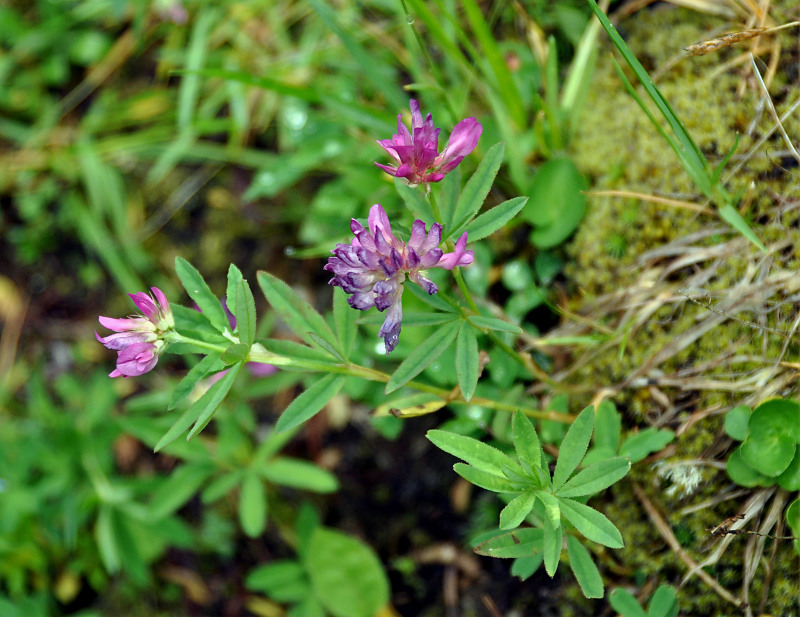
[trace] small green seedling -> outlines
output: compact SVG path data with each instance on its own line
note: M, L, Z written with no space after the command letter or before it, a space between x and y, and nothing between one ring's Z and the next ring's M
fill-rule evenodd
M530 573L543 562L548 575L553 577L561 558L563 539L566 534L569 563L585 596L591 598L603 597L602 579L585 545L589 540L611 548L622 548L623 540L619 530L601 513L585 504L586 499L612 485L628 473L631 463L626 457L605 458L576 472L587 451L593 431L595 413L593 407L588 407L578 415L564 437L553 473L549 471L538 434L526 416L518 412L513 416L512 429L516 457L510 456L487 444L472 438L440 430L430 430L426 436L439 448L465 461L454 465L454 470L468 481L487 490L499 493L508 501L499 515L499 529L508 533L496 534L476 547L476 553L489 556L527 559ZM517 529L525 521L535 526Z
M777 398L764 402L752 411L747 406L738 406L728 412L725 419L725 431L732 438L742 442L729 458L727 464L728 475L737 484L747 487L777 485L788 491L800 490L800 404L796 401Z
M677 595L673 587L666 585L662 585L656 591L652 597L646 612L632 594L625 589L617 588L611 591L608 598L612 608L624 617L675 617L679 611L679 605Z

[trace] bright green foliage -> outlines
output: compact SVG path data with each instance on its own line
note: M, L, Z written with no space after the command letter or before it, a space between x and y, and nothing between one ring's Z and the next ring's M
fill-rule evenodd
M668 585L661 585L652 596L650 603L646 612L630 592L622 588L617 588L611 591L608 598L611 605L622 617L677 617L679 610L679 605L677 595L674 588Z
M562 441L554 473L551 477L544 458L539 437L533 425L522 413L517 412L512 419L512 432L516 458L512 457L489 445L472 438L440 430L432 430L426 435L436 446L465 461L454 466L456 472L470 482L488 490L503 494L508 503L500 513L499 526L501 530L511 530L528 520L535 529L526 528L495 536L475 547L477 552L490 556L524 558L541 554L548 574L554 576L560 559L564 534L574 534L573 529L589 540L614 548L623 547L622 536L613 524L598 511L572 498L591 496L612 485L626 475L630 468L630 460L620 457L601 460L575 473L585 454L592 436L594 421L594 409L588 406L573 422ZM570 548L570 563L587 597L602 597L602 583L588 552L579 544Z
M726 416L725 429L729 436L742 442L730 456L727 463L727 471L733 481L743 486L769 486L777 483L783 489L792 491L800 489L800 405L796 401L784 399L770 399L751 411L743 405L730 410Z

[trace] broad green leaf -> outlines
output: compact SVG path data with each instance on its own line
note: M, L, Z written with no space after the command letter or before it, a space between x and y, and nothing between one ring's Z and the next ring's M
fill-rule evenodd
M417 187L410 187L404 179L396 178L394 182L397 191L406 207L411 213L414 216L425 221L434 221L435 219L431 206L425 198L423 192Z
M647 617L676 617L679 611L679 604L677 595L674 588L669 585L660 585L652 597L648 608Z
M558 497L575 497L594 494L612 485L627 474L631 466L630 460L624 457L616 457L597 462L576 474L557 491Z
M790 437L783 434L775 433L768 436L762 434L755 438L751 427L751 432L739 448L743 460L751 467L763 475L774 478L781 475L789 466L795 454L797 447Z
M503 227L520 212L528 200L528 197L520 196L501 203L480 215L467 225L468 238L471 243L485 238L491 235ZM462 229L457 229L451 235L455 237L461 235Z
M208 423L235 381L244 363L240 363L234 365L226 371L224 375L193 405L191 409L197 409L198 413L197 418L192 428L187 435L187 440L191 439L203 429Z
M585 597L590 598L602 598L604 591L602 579L598 570L588 550L582 545L578 539L569 535L567 537L567 545L569 560L569 564L574 574Z
M252 471L245 474L240 488L239 509L239 518L242 529L246 535L253 538L261 535L266 527L268 508L267 498L263 480Z
M620 532L604 515L590 507L568 498L559 498L559 503L563 516L581 533L588 539L612 548L622 548L624 544Z
M500 513L499 522L500 529L512 529L519 526L530 512L534 504L536 498L536 494L534 490L530 489L519 494L506 505Z
M478 440L470 437L438 429L432 429L427 432L426 437L439 448L481 470L503 477L503 466L513 466L513 461L505 454L496 448Z
M609 602L614 609L624 617L647 617L645 612L632 594L623 588L616 588L609 593L608 598Z
M295 333L307 342L312 343L313 339L309 336L309 332L315 333L336 348L341 349L331 329L320 314L296 292L288 285L276 277L265 271L259 271L257 275L258 283L268 301L273 308Z
M414 378L438 358L454 341L458 333L461 323L460 321L454 321L443 325L409 354L407 358L401 363L389 379L385 389L387 395L403 386Z
M475 546L474 551L480 555L498 558L515 558L531 556L542 552L544 531L539 528L528 527L495 536Z
M276 431L287 431L303 423L315 415L337 394L344 384L345 380L344 376L333 374L328 374L314 383L294 400L289 405L281 415L276 424Z
M255 340L257 320L255 301L252 292L248 283L244 278L237 284L236 293L235 312L239 337L241 342L249 347Z
M561 488L578 466L586 453L592 435L594 420L594 408L589 406L580 413L569 428L559 448L559 453L553 476L553 488L557 491Z
M319 526L313 533L304 559L306 570L309 575L315 596L334 617L374 617L389 600L389 582L379 559L370 547L357 540L337 531Z
M163 483L153 492L149 507L150 514L153 520L157 520L175 512L197 493L202 486L215 471L216 467L210 463L196 463L194 464L184 464L173 470Z
M629 437L623 442L620 448L620 455L630 458L632 463L636 463L645 458L652 453L657 452L661 450L674 439L674 434L671 430L665 429L657 429L654 427L650 427L640 432Z
M447 226L448 229L456 229L469 224L473 217L480 209L490 190L502 162L505 147L503 142L499 142L489 149L476 170L467 182L459 198L452 218Z
M173 391L168 407L170 411L180 402L191 393L197 384L211 372L222 369L225 365L220 359L220 354L212 352L197 363L180 381Z
M767 486L772 483L772 479L760 473L749 465L743 458L741 454L741 446L733 451L726 462L726 470L732 481L741 486L748 487L763 486Z
M542 553L537 553L533 555L528 555L516 558L513 563L510 571L512 575L523 581L524 581L531 577L539 568L543 561L543 557Z
M330 493L339 490L339 484L335 475L308 461L285 457L277 457L258 467L258 471L262 477L275 484L322 493Z
M563 530L562 526L554 527L551 523L549 518L545 518L544 523L543 550L545 569L547 573L551 578L555 575L560 558L561 552L563 545Z
M185 290L202 312L203 315L218 332L230 331L228 319L218 298L212 292L199 271L183 258L177 257L175 261L176 272Z
M472 315L468 317L468 321L476 327L482 329L493 330L518 334L522 333L523 330L518 325L502 319L480 315Z
M457 337L455 361L459 385L463 396L466 401L470 400L474 394L477 385L479 374L479 352L476 334L474 329L462 323Z
M786 435L795 443L800 443L800 404L795 400L776 398L764 402L754 409L749 420L749 434L758 440L762 435L771 437L775 433Z
M529 189L530 199L522 210L521 217L536 227L531 234L532 243L541 248L549 248L559 245L573 232L580 222L586 210L586 197L583 192L587 187L585 179L571 160L563 158L553 158L542 165L536 173Z
M724 426L726 434L730 437L739 441L744 441L748 434L748 427L751 411L749 407L745 405L740 405L729 410L725 415Z
M784 472L783 472L773 480L784 490L792 492L800 490L800 446L795 448L794 457Z
M302 565L294 560L275 560L255 568L249 572L245 580L245 585L249 590L262 592L270 598L278 602L287 603L300 602L311 593L310 582Z
M793 531L795 535L800 534L800 499L795 498L789 505L785 512L784 518L787 524Z
M621 416L612 402L604 400L597 406L595 416L595 425L593 439L593 444L595 448L602 449L606 449L614 453L618 451L621 435Z
M534 467L542 467L542 451L539 438L534 427L528 418L522 413L518 411L513 414L512 423L513 441L518 458Z
M357 333L356 321L358 312L349 305L347 301L347 294L338 286L334 287L333 302L333 314L337 337L341 344L342 351L345 358L349 358L355 344Z
M495 492L517 492L515 485L506 478L494 474L463 463L456 463L453 468L458 474L469 482L487 490Z

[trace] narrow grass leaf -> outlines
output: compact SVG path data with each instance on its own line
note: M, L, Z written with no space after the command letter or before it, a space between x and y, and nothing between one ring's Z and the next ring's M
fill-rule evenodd
M588 539L599 543L611 548L622 548L624 544L619 530L601 513L588 506L568 498L559 498L559 503L562 514L576 529Z
M736 230L764 252L766 252L766 248L752 230L746 221L732 205L726 204L719 208L720 217L731 225Z
M173 391L168 407L170 411L180 402L188 396L199 382L211 372L217 370L221 370L225 364L220 360L220 353L209 353L188 372L180 381Z
M569 564L574 574L585 597L590 598L602 598L604 593L604 588L601 576L588 550L582 545L578 539L572 536L567 536L567 544Z
M459 386L466 401L470 401L475 391L477 385L479 374L479 352L476 333L474 329L466 324L462 324L457 337L455 362Z
M532 509L536 498L536 494L534 490L526 490L519 494L506 505L500 513L499 522L500 529L512 529L519 526Z
M301 394L287 407L276 423L276 431L287 431L303 423L318 413L339 391L344 383L345 379L342 375L329 374L317 381Z
M503 160L505 146L503 142L499 142L490 148L474 173L467 182L459 198L453 215L453 219L449 222L448 229L460 228L469 224L474 216L480 209L490 190Z
M611 591L608 598L609 602L614 610L625 617L648 617L644 610L633 595L623 588L616 588Z
M216 330L223 332L230 329L227 317L218 298L214 295L198 270L183 258L177 257L175 263L176 272L185 290L200 309L203 315Z
M515 324L502 319L480 315L472 315L467 318L469 322L478 328L519 334L523 332L522 328Z
M528 418L522 413L518 411L514 415L512 419L512 432L514 445L518 458L523 461L534 467L542 467L542 451L538 435L534 427Z
M266 528L268 509L267 497L263 481L254 471L245 474L240 488L239 503L239 518L242 528L246 535L252 538L260 536Z
M196 408L199 412L195 423L187 436L187 440L191 440L196 435L206 426L229 391L240 371L244 363L239 363L234 365L214 384L209 389L191 408Z
M520 196L501 203L475 218L467 227L469 241L473 242L487 237L503 227L515 216L522 210L528 200L527 196ZM457 229L450 235L455 236L459 236L462 229Z
M443 325L413 351L409 355L398 367L388 381L385 391L388 394L400 388L413 379L439 357L454 341L459 331L460 321L456 320Z
M177 113L178 127L182 131L191 126L200 88L200 76L194 73L201 69L205 63L208 41L210 30L217 18L216 11L212 10L206 10L200 12L191 33L188 49L186 53L186 63L185 68L190 73L182 79L178 94L178 108Z
M586 453L592 434L594 422L594 408L589 406L580 413L568 430L559 448L559 454L553 476L553 487L556 492L563 486L577 467Z
M474 438L443 430L433 429L427 432L426 437L435 445L442 450L465 461L478 469L499 476L504 476L502 469L506 466L513 466L513 461L505 454L496 448Z
M558 497L577 497L596 493L612 485L627 474L631 466L630 460L624 457L617 457L596 462L577 474L556 491Z
M243 279L237 284L236 299L236 313L238 333L241 342L249 347L255 342L256 329L257 323L256 307L254 297L247 281Z
M309 336L309 332L315 333L336 348L340 349L338 342L330 327L324 319L317 311L286 283L265 271L259 271L257 275L258 282L265 296L273 308L298 336L310 343L314 340Z

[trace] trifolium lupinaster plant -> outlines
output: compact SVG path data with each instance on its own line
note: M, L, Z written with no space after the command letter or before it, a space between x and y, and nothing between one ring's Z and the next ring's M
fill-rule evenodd
M444 149L439 150L439 133L430 114L423 118L418 102L411 100L411 131L398 115L397 135L378 142L391 159L391 164L375 163L395 179L395 187L414 216L409 232L400 218L392 221L380 203L364 209L365 218L349 221L352 241L334 246L325 268L332 276L332 311L323 316L289 285L266 271L257 272L257 282L272 311L294 332L295 340L257 337L256 303L249 283L235 265L230 265L224 297L211 290L198 270L179 256L176 271L193 307L169 301L159 289L131 295L141 315L118 320L100 316L100 324L116 332L97 339L119 355L112 377L136 377L153 370L165 352L202 356L175 389L168 408L182 410L154 448L158 452L182 435L192 440L210 421L247 362L308 373L305 390L287 406L275 424L273 433L289 432L317 414L352 378L385 383L383 407L401 418L471 404L505 417L511 451L450 430L432 430L427 436L433 444L465 462L455 463L455 471L470 483L496 493L503 504L496 527L479 537L475 550L481 554L515 559L513 572L525 579L541 565L552 578L564 556L586 597L602 598L605 586L591 554L624 546L622 535L613 523L586 502L625 476L632 463L620 441L618 419L613 407L597 415L591 406L577 415L536 408L520 384L504 396L480 379L486 362L509 362L541 377L542 373L530 355L514 345L523 329L496 306L473 293L461 273L462 268L475 266L478 252L466 247L503 228L525 205L527 197L513 198L480 212L504 157L502 142L486 149L473 175L461 186L460 163L476 149L483 127L475 117L457 123ZM359 338L357 318L370 315L374 307L383 321L378 333L386 353L377 357L372 344ZM424 371L449 349L456 361L452 383L443 384ZM431 333L424 340L413 336L405 343L404 316L408 327L428 327ZM415 310L403 315L404 290L416 298ZM556 448L542 448L545 436ZM594 438L591 459L583 460ZM643 444L637 451L648 453L651 445Z

